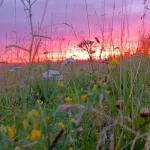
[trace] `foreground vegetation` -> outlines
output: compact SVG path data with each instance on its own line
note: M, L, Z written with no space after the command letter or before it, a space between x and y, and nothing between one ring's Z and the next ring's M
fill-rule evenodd
M118 60L114 59L100 63L95 63L90 69L90 65L86 68L88 64L80 64L72 63L59 68L60 64L55 65L45 64L32 66L32 74L29 78L27 66L25 66L21 69L17 69L12 72L7 72L4 66L3 74L1 75L0 104L0 149L5 150L45 150L61 150L92 150L107 149L126 150L133 149L140 150L144 149L148 150L150 147L150 137L149 133L150 125L150 95L149 91L150 85L150 72L149 68L150 63L150 59L142 55L131 57L132 58ZM51 70L49 69L59 69L59 70L64 78L59 79L55 76L49 79L43 79L42 76L43 71Z

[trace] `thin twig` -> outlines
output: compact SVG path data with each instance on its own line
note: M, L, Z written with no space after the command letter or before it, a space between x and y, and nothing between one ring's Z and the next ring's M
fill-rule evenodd
M86 8L87 18L88 26L89 36L89 40L90 38L90 28L89 21L89 17L88 10L87 1L85 0Z
M20 46L16 45L9 45L5 47L6 49L9 48L16 48L21 49L25 51L29 52L29 50Z
M64 133L64 129L62 129L56 136L54 140L48 149L49 150L53 150L59 140L63 134Z
M38 37L50 39L52 38L47 36L37 34L33 34L34 37Z
M20 146L24 148L31 147L39 142L35 141L34 142L26 144L22 146Z
M0 4L0 8L1 7L4 1L5 0L1 0Z
M138 132L133 142L130 150L134 150L134 146L137 139L139 135L139 134Z
M34 3L37 1L35 0L31 3L31 6L35 4Z

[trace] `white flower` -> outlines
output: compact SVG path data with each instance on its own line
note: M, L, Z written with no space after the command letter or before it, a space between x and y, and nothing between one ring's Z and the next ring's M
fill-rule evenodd
M75 62L74 58L70 57L72 58L69 58L65 59L63 63L62 62L62 66L69 65L67 64L74 63Z
M61 76L57 76L57 80L62 81L64 78L64 76L60 75Z
M95 42L90 40L89 40L86 40L82 41L82 42L78 44L78 47L82 48L83 46L87 45L91 45Z
M42 75L44 79L48 79L53 77L55 75L59 75L61 73L59 71L55 70L50 70L44 73L42 74L44 75Z
M7 72L14 72L14 69L10 68L12 69L7 70Z
M55 75L59 75L61 73L59 71L55 70L49 70L49 73Z

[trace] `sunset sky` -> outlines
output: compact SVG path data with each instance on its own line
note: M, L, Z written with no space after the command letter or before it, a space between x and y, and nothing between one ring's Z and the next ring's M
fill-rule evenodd
M121 30L123 31L125 36L124 41L126 38L128 43L136 44L141 28L142 21L141 17L143 16L145 6L148 8L150 1L148 0L144 7L144 0L86 0L87 4L89 23L89 28L88 27L87 14L85 0L41 0L37 0L33 7L33 25L36 32L38 31L38 25L41 24L42 30L40 34L51 37L52 40L43 39L43 44L40 50L41 54L46 48L49 52L54 51L58 53L64 48L68 50L72 50L72 54L77 54L74 52L77 44L84 39L89 39L93 40L97 36L101 41L102 37L101 29L105 19L105 40L107 41L111 31L112 23L113 12L114 10L113 27L113 32L112 37L114 41L120 41L121 34ZM5 53L5 46L10 44L14 44L16 43L27 48L30 40L30 30L26 14L24 10L24 7L20 0L16 0L16 7L15 4L15 0L4 0L4 2L0 9L0 52L3 54L8 56L9 52ZM149 27L150 21L150 11L146 8L145 25L146 29L150 28ZM72 29L62 23L66 23L73 26L74 29L77 36L77 40ZM45 14L43 22L41 23L42 18L47 1L47 5ZM122 30L121 28L121 23L123 20L124 17L124 26ZM15 49L13 49L13 53L17 53ZM89 29L90 27L90 38L89 35ZM24 53L23 51L19 53Z

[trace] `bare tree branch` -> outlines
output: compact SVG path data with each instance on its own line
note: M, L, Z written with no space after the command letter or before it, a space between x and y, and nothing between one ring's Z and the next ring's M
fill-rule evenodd
M27 5L26 5L24 0L21 0L21 1L23 4L25 8L25 10L29 10L28 9Z
M31 6L35 4L34 3L37 1L35 0L31 3Z
M36 54L37 54L40 47L42 43L41 41L43 40L40 39L35 46L35 50L32 57L32 63L34 61Z
M0 8L1 7L4 1L5 0L1 0L0 4Z
M35 34L32 36L37 37L45 38L50 39L52 38L47 36Z
M25 51L29 52L29 50L20 46L16 45L9 45L5 47L6 49L9 48L16 48L21 49Z

